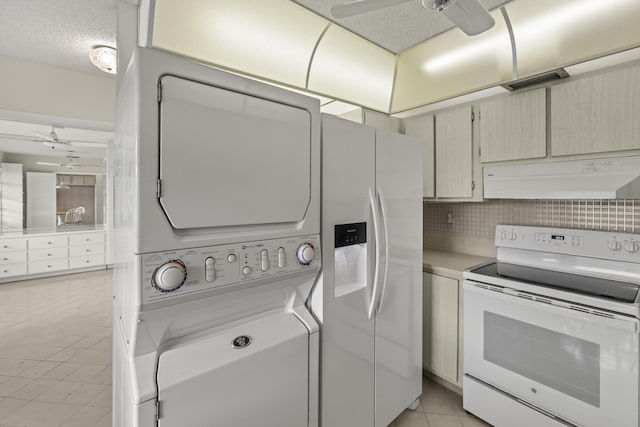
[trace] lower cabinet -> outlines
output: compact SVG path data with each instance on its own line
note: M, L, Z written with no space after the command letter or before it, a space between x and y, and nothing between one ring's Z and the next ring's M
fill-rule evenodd
M459 280L430 273L423 273L423 369L461 388L462 383L461 318L460 298L461 294Z
M81 269L100 268L106 265L105 250L105 231L93 231L91 232L61 232L42 235L24 235L2 238L0 240L0 282L28 278L32 275L45 276L49 273L54 274L60 274Z

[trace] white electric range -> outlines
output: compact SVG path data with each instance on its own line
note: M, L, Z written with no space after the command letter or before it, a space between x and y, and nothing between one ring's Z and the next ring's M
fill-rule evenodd
M496 229L497 260L470 269L464 273L464 408L495 426L501 427L580 426L638 426L639 378L639 344L640 234L500 225Z

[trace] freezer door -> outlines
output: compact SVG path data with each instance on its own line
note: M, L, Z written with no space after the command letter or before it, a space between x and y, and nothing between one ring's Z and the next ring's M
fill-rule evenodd
M159 359L157 377L159 408L158 427L192 427L213 426L240 427L254 426L275 427L299 427L308 425L309 337L307 329L293 314L282 312L262 316L251 321L226 328L203 339L178 345L162 353Z
M294 223L304 219L311 199L311 114L304 109L222 88L168 75L160 79L160 105L159 200L166 216L175 229L184 230L203 228L271 224Z
M321 336L322 341L321 376L321 424L326 427L341 426L374 426L374 322L368 318L368 310L372 297L373 263L375 242L369 192L374 190L375 166L374 148L375 140L375 129L324 114L322 124L322 153L323 165L322 218L323 301ZM366 222L366 244L335 248L335 226L341 224L353 224ZM362 286L362 269L366 277ZM365 262L366 266L353 265Z
M375 338L376 412L375 425L382 427L387 425L421 394L422 356L422 211L422 145L420 141L403 135L376 130L376 177L378 198L380 202L385 239L383 284L377 313Z

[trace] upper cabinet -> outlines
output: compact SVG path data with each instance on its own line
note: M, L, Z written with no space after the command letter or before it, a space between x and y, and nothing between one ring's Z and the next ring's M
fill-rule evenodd
M422 116L414 117L404 120L404 134L415 137L423 141L423 198L431 198L435 197L435 164L434 160L435 150L435 140L434 115L424 115Z
M539 89L497 98L479 104L479 116L481 155L481 162L491 162L524 159L541 158L546 156L546 88Z
M636 65L559 84L551 87L551 124L550 128L552 156L558 156L640 149L640 70L640 65Z
M469 198L473 196L474 185L473 178L473 169L472 110L470 106L450 110L437 114L435 118L435 174L436 196L444 198Z

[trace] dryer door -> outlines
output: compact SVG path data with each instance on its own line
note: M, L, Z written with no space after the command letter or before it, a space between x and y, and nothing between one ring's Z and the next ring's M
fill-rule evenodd
M306 110L281 103L169 75L160 78L160 148L159 159L161 187L160 203L171 225L177 229L185 229L289 223L304 219L311 197L311 116Z
M270 427L299 427L308 425L309 332L296 317L289 313L278 313L262 317L247 323L236 325L201 340L179 345L161 354L158 367L157 380L160 409L159 427L195 427L210 426L243 427L253 426Z

